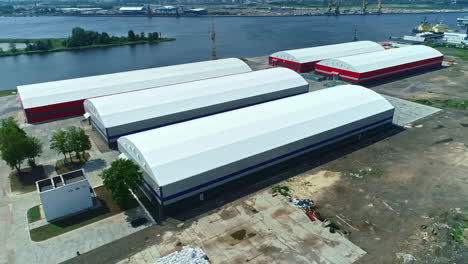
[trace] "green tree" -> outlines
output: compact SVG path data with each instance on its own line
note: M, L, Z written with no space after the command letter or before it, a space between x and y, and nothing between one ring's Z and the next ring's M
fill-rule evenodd
M20 128L17 122L13 117L8 117L10 118L3 119L1 120L0 125L0 147L4 142L8 142L9 139L7 137L12 133L17 132L21 134L22 136L26 136L26 134L24 130Z
M39 139L35 137L30 136L26 138L26 157L28 160L28 165L31 167L36 167L36 158L40 156L42 154L43 150L43 144Z
M111 43L111 39L109 35L107 34L109 33L103 32L102 32L99 39L100 44L107 44Z
M75 127L72 127L67 130L68 135L67 135L71 149L75 152L80 161L82 161L82 158L85 159L85 153L86 151L91 149L91 142L88 135L85 133L84 129ZM80 151L81 153L83 155L80 155Z
M25 159L29 156L28 151L28 138L18 130L10 130L7 134L2 136L3 141L0 147L0 153L2 158L12 169L16 168L17 172L21 172L21 166Z
M131 41L135 41L136 39L136 38L135 34L133 30L129 30L131 31L128 31L128 40Z
M132 161L123 159L119 159L112 162L110 168L104 170L100 175L102 177L104 186L111 191L112 198L119 206L124 207L128 205L131 200L131 196L130 189L136 189L142 182L141 180L142 174L139 169L139 166Z
M3 48L0 47L0 53L3 53Z
M13 52L17 52L17 48L15 43L10 43L9 46L9 51Z
M68 133L65 131L61 130L56 132L52 136L50 148L55 151L64 155L65 159L65 162L67 162L67 158L66 154L69 154L71 161L71 148L69 144L69 140Z

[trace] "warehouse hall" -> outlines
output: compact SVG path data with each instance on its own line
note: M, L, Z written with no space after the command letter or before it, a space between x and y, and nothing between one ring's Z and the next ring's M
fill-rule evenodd
M90 99L84 102L85 110L88 114L94 130L107 143L116 142L119 137L214 114L273 100L308 92L310 86L299 74L291 70L282 68L275 68L246 73L161 87L156 89L151 89Z
M198 80L214 78L222 76L244 73L251 71L250 67L240 59L233 58L225 59L192 63L133 71L94 76L35 84L19 86L17 88L20 103L24 113L25 118L28 123L32 123L56 119L73 116L84 115L83 103L85 99L152 88Z
M143 172L146 192L164 207L186 198L197 200L203 196L203 192L233 180L278 163L381 126L392 124L394 108L388 101L378 94L366 88L352 85L344 85L305 94L298 95L210 116L122 137L118 141L118 148L126 157L139 165Z
M308 72L313 71L316 63L323 60L360 54L372 52L383 51L384 49L380 44L370 41L356 41L358 42L353 42L329 45L307 48L282 51L276 52L269 56L269 65L274 66L278 66L288 68L300 72Z
M315 70L316 73L329 76L336 76L340 79L357 83L361 83L378 80L392 76L400 75L418 70L432 68L441 66L444 56L437 50L427 46L416 45L411 46L370 53L363 54L326 60L317 63Z

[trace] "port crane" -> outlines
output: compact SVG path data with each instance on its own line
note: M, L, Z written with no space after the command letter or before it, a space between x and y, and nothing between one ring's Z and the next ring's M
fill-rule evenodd
M379 14L383 13L381 11L382 7L381 4L381 0L378 0L378 14Z
M339 10L341 2L341 0L338 0L337 3L335 10L335 15L339 15L340 14L340 10Z
M210 35L212 47L212 60L216 60L217 58L216 49L215 32L215 31L213 19L211 16L210 21Z
M362 0L362 14L366 14L367 4L366 0Z
M331 0L327 0L328 11L325 13L328 15L338 15L340 14L339 7L340 9L341 0L337 0L336 4L331 2L333 1ZM333 6L335 6L335 10L333 11L332 12Z

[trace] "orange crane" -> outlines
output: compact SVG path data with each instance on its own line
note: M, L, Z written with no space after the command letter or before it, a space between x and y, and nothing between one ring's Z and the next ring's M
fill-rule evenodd
M213 19L211 16L210 21L210 35L212 47L212 60L216 60L217 59L216 46L215 29Z
M367 5L366 0L362 0L362 11L364 15L366 12Z
M378 0L378 12L380 15L382 7L381 4L381 0Z

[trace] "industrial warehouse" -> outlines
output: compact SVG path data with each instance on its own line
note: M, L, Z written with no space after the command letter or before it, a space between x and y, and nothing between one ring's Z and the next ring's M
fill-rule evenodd
M372 52L383 51L384 49L380 44L370 41L359 41L353 42L322 46L300 49L291 50L276 52L269 56L269 65L274 66L279 66L291 69L301 73L313 71L316 63L323 60Z
M225 111L308 92L309 85L300 75L288 69L276 68L198 81L190 82L151 89L90 99L86 100L84 104L85 110L88 114L94 130L108 143L114 142L120 137L126 135L172 124Z
M394 107L380 95L364 87L351 85L344 85L247 107L181 123L118 138L118 148L126 157L138 164L144 173L144 180L149 192L160 204L165 206L200 193L258 170L296 156L325 146L381 126L392 124Z
M233 58L193 63L125 72L80 78L20 86L17 89L23 111L27 122L32 123L85 114L83 104L85 99L103 96L180 83L229 75L250 72L250 67L241 60Z
M356 83L360 83L382 79L390 76L401 75L413 71L428 68L441 66L444 56L439 51L427 46L416 45L411 46L387 50L379 52L369 53L352 56L337 58L328 60L324 60L316 64L315 72L321 74L329 76L336 76L340 79Z

